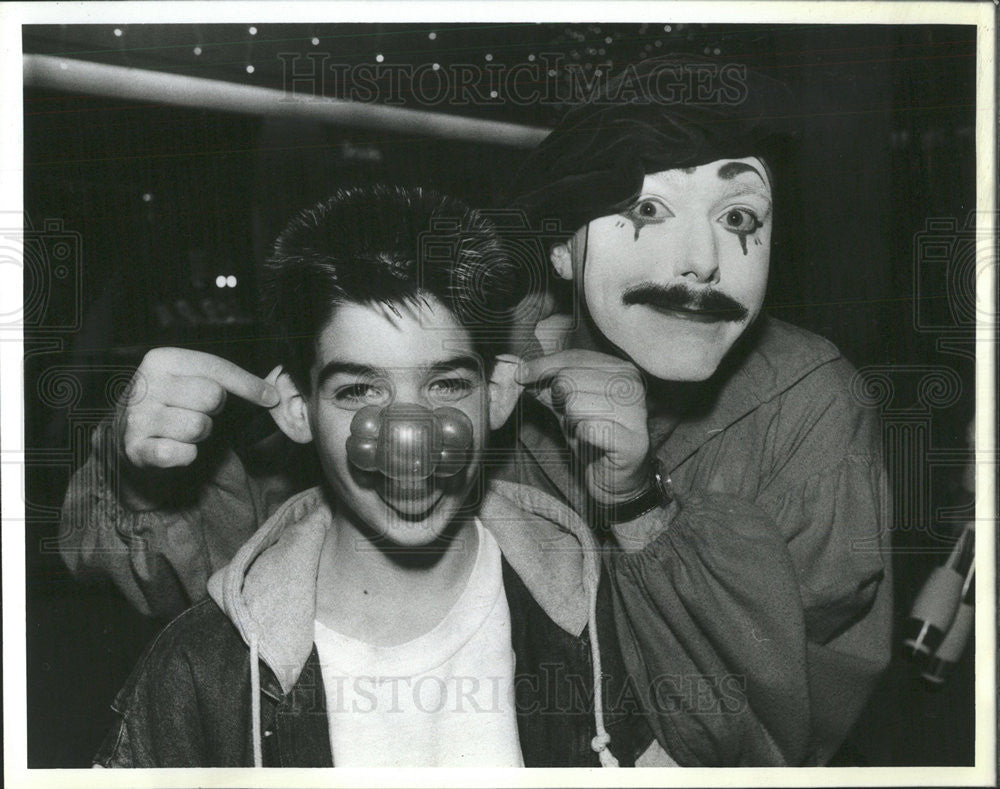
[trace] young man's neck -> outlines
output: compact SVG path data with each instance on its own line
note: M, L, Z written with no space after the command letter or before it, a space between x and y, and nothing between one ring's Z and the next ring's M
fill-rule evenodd
M322 623L344 635L374 644L387 645L404 643L430 630L441 621L464 590L477 556L478 536L474 520L468 517L457 517L439 538L426 546L404 547L382 538L373 530L355 522L349 514L336 512L322 551L317 590L317 617Z

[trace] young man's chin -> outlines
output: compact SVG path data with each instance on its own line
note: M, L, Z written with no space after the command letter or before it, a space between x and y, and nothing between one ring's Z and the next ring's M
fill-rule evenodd
M378 490L378 496L387 506L390 510L408 520L421 520L430 515L444 494L443 488L434 484L434 479L429 479L410 482L402 482L384 478Z
M412 549L419 550L436 546L446 530L451 518L433 507L422 516L409 516L396 513L394 508L390 507L391 515L380 531L382 538L398 549Z

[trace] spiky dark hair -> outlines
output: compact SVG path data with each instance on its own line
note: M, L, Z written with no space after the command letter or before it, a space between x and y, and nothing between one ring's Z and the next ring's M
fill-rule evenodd
M436 297L469 330L474 346L489 368L505 340L508 314L520 297L515 269L505 254L494 225L461 201L429 190L382 185L343 189L294 217L278 237L265 267L262 291L264 313L283 345L283 364L303 393L310 390L309 371L316 357L316 341L338 306L345 303L398 305L417 304L428 295Z

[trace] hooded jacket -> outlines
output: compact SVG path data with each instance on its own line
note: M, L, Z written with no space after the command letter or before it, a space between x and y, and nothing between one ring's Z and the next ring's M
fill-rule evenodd
M208 582L209 598L178 616L156 639L113 704L119 718L94 761L103 766L332 766L322 673L313 639L319 556L333 516L322 491L315 487L290 498ZM480 520L499 544L503 558L503 583L511 613L515 671L515 708L525 766L630 766L653 738L644 722L625 709L629 696L613 629L598 625L598 609L610 607L610 598L599 594L600 552L580 518L541 492L502 482L492 485L479 514Z

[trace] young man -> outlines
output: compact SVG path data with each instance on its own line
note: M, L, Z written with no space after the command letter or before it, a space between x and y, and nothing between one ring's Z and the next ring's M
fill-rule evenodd
M663 58L627 70L591 101L569 112L526 163L517 203L534 219L557 219L565 233L551 248L551 265L570 286L570 315L552 315L536 331L542 348L519 369L519 379L536 397L525 399L515 421L520 452L502 475L568 503L607 544L606 568L624 657L660 746L683 766L823 765L843 741L888 661L891 618L885 478L875 417L851 397L853 369L827 341L762 314L778 192L787 181L777 120L788 115L788 95L771 81L731 66L725 74L708 64ZM264 383L250 374L188 356L145 361L139 373L150 381L149 397L128 410L139 415L129 426L99 431L94 456L76 476L67 497L65 557L70 566L109 574L138 607L164 612L200 595L229 538L197 524L206 501L218 501L232 512L235 533L250 531L262 510L244 492L249 484L286 493L296 485L294 470L242 463L230 454L187 509L165 507L113 472L119 467L140 477L157 468L191 464L203 434L186 433L180 421L161 414L160 383L185 373L270 406ZM164 537L192 529L218 553L189 551L187 540Z
M599 562L586 525L544 494L500 482L483 492L477 484L487 435L504 424L521 391L513 379L517 359L496 354L502 331L477 317L486 305L496 311L513 292L512 272L490 227L457 202L427 192L387 188L344 190L293 220L278 240L267 271L269 311L286 346L283 364L266 379L279 396L270 412L283 433L296 444L312 446L322 483L287 500L208 582L209 598L180 615L158 636L114 704L120 717L96 760L102 766L591 766L614 763L600 697L594 699L594 676L603 676L596 621ZM648 729L620 714L610 727L627 764L651 741ZM444 220L453 224L437 240L452 240L453 256L422 255L422 235ZM175 396L212 406L219 390L191 378L175 387ZM612 631L603 669L616 676L604 689L621 687L622 673ZM229 510L202 508L208 531L227 531ZM207 418L188 416L190 436L208 432ZM563 677L553 681L544 672L547 665L559 666Z

